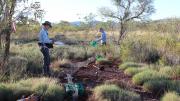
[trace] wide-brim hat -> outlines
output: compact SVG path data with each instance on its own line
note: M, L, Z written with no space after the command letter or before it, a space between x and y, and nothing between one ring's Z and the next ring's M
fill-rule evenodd
M48 26L52 27L51 22L47 21L46 20L43 24L42 22L42 25L50 25Z

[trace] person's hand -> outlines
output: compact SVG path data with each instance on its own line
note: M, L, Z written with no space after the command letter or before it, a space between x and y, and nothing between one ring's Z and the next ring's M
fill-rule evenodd
M96 38L98 39L93 40L96 42L97 42L101 39Z

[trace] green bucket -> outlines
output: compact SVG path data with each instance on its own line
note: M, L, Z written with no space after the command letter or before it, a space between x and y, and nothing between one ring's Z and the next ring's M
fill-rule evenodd
M96 61L99 61L108 60L100 55L97 55L96 57Z
M67 94L72 96L72 95L75 90L76 87L78 90L78 94L79 96L83 96L85 92L84 86L80 83L78 83L72 84L69 83L65 84L65 89Z
M91 46L96 47L97 47L97 42L95 41L91 41L90 44Z

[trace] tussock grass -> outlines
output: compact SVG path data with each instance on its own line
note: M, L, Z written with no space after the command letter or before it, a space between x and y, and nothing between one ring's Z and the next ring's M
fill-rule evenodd
M177 76L180 76L180 67L178 67L174 70L177 72L175 72Z
M143 86L143 88L147 91L152 92L154 94L160 94L158 95L165 93L163 92L171 91L175 91L179 93L180 93L180 81L165 80L151 80L146 82L145 82Z
M175 92L169 92L165 94L161 99L161 101L180 101L180 95L179 95Z
M141 67L143 65L133 62L126 62L122 64L118 67L123 70L124 70L130 67L132 68L133 67Z
M140 101L140 96L138 94L128 91L126 91L122 89L115 85L100 85L102 86L97 86L94 90L94 94L96 101Z
M51 53L52 54L52 58L55 59L66 59L77 60L75 59L79 60L83 60L88 58L92 56L94 53L95 52L93 48L89 47L83 48L85 47L79 46L65 46L63 47L58 47L53 49Z
M145 67L139 68L131 67L133 68L129 67L131 68L127 68L124 72L126 74L131 76L135 76L134 75L143 71L149 70L151 70Z
M143 31L137 31L127 34L129 35L125 38L121 44L121 59L123 59L123 61L132 61L139 62L156 63L160 63L164 65L179 65L180 61L179 54L179 43L178 36L177 34L167 33L160 34L160 33L152 31L151 32Z
M133 76L132 80L134 84L141 85L142 85L146 82L152 80L164 80L168 79L168 76L164 74L161 74L154 70L146 70L148 71L144 71L137 74Z
M168 77L179 77L180 75L180 67L171 67L165 66L167 67L161 67L159 70L160 73L165 74L170 76Z
M43 61L43 57L40 51L40 49L37 44L38 43L29 43L31 44L19 45L12 45L10 51L11 49L11 53L16 55L22 57L26 58L28 63L27 65L27 69L28 73L38 74L42 72Z
M42 94L43 96L44 101L63 101L64 91L62 86L58 84L58 80L50 78L29 78L31 79L23 80L19 81L19 82L7 84L5 83L0 84L0 100L3 101L16 101L16 100L21 98L24 94L24 96L28 96L32 94L37 94L41 96Z
M27 75L25 75L26 73L28 61L26 58L18 56L14 56L16 57L10 57L8 67L7 71L8 69L9 71L8 70L9 74L9 79L12 81L17 80Z

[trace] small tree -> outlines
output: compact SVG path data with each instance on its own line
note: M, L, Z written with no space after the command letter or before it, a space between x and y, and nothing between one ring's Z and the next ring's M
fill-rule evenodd
M10 51L9 52L10 46L10 42L12 30L13 15L14 15L16 11L15 7L16 8L18 3L25 2L28 0L0 0L0 25L1 23L0 30L0 42L1 40L1 35L4 35L5 37L4 46L3 61L0 61L3 63L0 63L0 67L2 68L0 68L2 71L7 64L8 62L8 59Z
M93 28L94 28L96 23L94 22L96 21L95 18L97 16L92 13L88 13L90 14L84 17L86 27L88 31L93 30Z
M1 33L1 35L4 34L5 36L5 45L3 60L2 67L4 67L7 62L9 53L10 43L11 27L12 22L12 18L15 11L15 8L17 0L0 0L1 4L2 3L4 4L2 5L1 6L2 9L3 7L2 12L1 22L3 26L1 29L0 35Z
M118 20L120 24L120 29L119 33L118 44L120 44L120 40L123 38L126 33L127 29L127 23L132 20L135 19L141 19L139 20L145 19L155 11L154 8L153 4L153 0L112 0L113 3L116 7L117 8L116 11L113 11L112 9L105 7L100 8L99 10L102 15L106 17L113 18Z
M35 2L31 4L31 6L32 12L34 16L34 20L37 21L38 19L42 20L43 16L44 16L45 12L41 7L41 3L39 2Z

